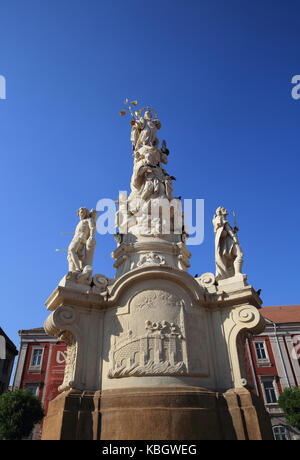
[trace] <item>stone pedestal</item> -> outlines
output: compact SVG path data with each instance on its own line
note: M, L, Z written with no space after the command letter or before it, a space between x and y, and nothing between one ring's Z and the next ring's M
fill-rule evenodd
M172 233L168 235L135 235L131 233L119 234L115 236L118 246L112 254L113 259L115 259L114 267L116 268L116 278L118 278L128 271L141 267L151 266L170 266L186 272L190 266L189 259L191 255L185 245L185 235Z
M245 278L217 286L211 273L195 279L186 272L168 264L159 265L150 263L130 270L114 280L110 280L104 295L94 287L63 280L47 301L47 308L53 311L44 324L47 333L67 341L68 349L64 382L60 388L63 393L50 403L43 429L43 439L180 439L263 439L271 436L264 407L248 390L244 350L245 337L249 333L260 333L265 326L259 311L261 301L254 289L248 285Z
M116 390L107 390L95 392L83 392L71 390L62 394L50 403L47 417L45 418L42 439L47 440L225 440L250 440L273 439L269 419L260 400L246 389L230 390L223 394L196 387L181 387L157 387Z

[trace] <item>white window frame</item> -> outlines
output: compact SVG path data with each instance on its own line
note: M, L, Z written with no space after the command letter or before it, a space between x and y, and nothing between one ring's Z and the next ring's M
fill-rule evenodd
M287 439L284 440L291 440L290 434L288 429L285 425L279 424L280 425L276 425L272 426L273 433L275 441L276 440L282 440L280 439L276 439L276 436L275 429L278 428L284 429L285 433L279 434L277 435L281 436L283 434Z
M264 404L267 406L271 406L278 405L279 392L276 380L276 376L272 375L273 376L269 376L265 375L267 376L260 376L260 380L263 396L264 400ZM275 392L276 400L275 402L267 402L267 399L264 384L265 381L272 381L274 392Z
M32 348L30 360L29 372L37 372L41 371L43 361L44 353L44 347L40 346L33 346ZM42 351L40 360L40 364L36 365L34 365L32 364L34 355L34 351L37 351L35 350L40 350Z
M265 339L254 339L253 342L255 353L256 359L258 366L270 366L271 364ZM257 354L256 343L263 343L263 347L266 358L259 358Z

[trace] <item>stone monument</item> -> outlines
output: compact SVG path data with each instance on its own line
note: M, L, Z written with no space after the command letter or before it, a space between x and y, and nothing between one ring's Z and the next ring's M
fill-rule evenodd
M46 301L47 308L51 313L45 322L45 330L50 336L57 337L67 343L67 356L64 380L60 388L61 393L49 405L48 413L44 420L42 439L149 440L265 439L273 439L270 424L262 402L253 393L248 383L244 347L247 334L258 334L264 330L264 321L259 312L261 300L242 272L243 255L237 236L238 229L230 226L225 208L219 206L213 220L215 237L216 274L206 273L194 279L188 272L190 253L186 246L188 236L182 211L181 198L173 198L173 182L175 178L164 169L168 162L169 151L164 140L160 148L157 133L162 127L154 110L148 107L132 113L131 136L133 155L133 169L130 195L119 197L119 207L116 217L118 231L115 236L117 246L112 255L117 274L113 280L102 274L92 275L92 262L95 245L96 212L81 208L78 212L80 220L68 251L69 271Z

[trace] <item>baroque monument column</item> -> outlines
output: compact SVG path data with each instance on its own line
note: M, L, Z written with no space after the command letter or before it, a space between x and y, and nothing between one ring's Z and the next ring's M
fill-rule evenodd
M215 239L216 275L207 273L195 278L188 273L190 253L186 246L188 235L185 225L181 199L173 196L174 177L166 171L170 152L165 141L160 144L157 135L162 126L155 111L149 107L133 112L127 100L126 105L131 115L131 136L133 159L133 170L131 180L131 194L120 194L116 223L118 231L115 236L117 246L112 255L116 272L112 280L101 274L93 274L92 264L95 245L96 211L80 207L78 214L80 220L68 251L69 270L45 303L50 313L44 324L46 333L67 343L67 356L64 380L59 389L61 393L49 405L48 413L44 420L42 439L149 440L272 439L271 426L262 402L252 391L248 381L244 347L246 336L264 331L264 321L259 311L262 301L242 272L243 254L237 236L238 227L232 229L227 219L227 210L219 206L213 220Z

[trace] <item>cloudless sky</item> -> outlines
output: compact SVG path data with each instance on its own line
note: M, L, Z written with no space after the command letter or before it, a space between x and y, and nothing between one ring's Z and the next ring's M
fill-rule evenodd
M42 326L48 314L44 303L68 269L65 252L55 252L56 248L67 249L71 236L61 236L60 232L73 232L78 220L76 212L80 206L95 207L100 198L117 199L119 190L129 190L132 167L129 118L119 116L125 98L138 99L140 107L150 105L156 109L162 124L158 138L166 140L170 152L167 170L176 177L175 196L205 199L205 238L202 245L189 247L192 253L190 274L214 272L214 235L211 221L217 206L224 205L231 214L235 210L240 231L239 237L245 257L244 270L255 289L261 289L264 305L299 304L299 135L300 101L291 98L292 76L300 73L300 2L292 0L150 0L2 0L0 8L0 73L7 79L7 100L0 100L1 204L1 297L0 325L12 340L19 346L18 330ZM96 234L97 243L93 271L113 278L115 272L110 254L116 246L113 236Z

